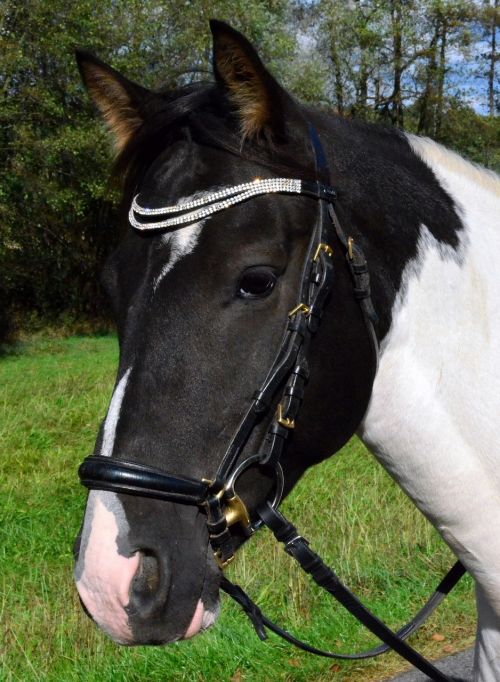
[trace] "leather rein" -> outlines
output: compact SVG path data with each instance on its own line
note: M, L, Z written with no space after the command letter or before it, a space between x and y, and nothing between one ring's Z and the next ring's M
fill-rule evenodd
M171 207L151 209L141 207L135 197L130 213L130 222L137 230L173 229L259 195L273 193L305 195L316 200L319 208L304 264L296 307L289 311L282 343L264 382L255 393L222 459L214 478L200 480L171 474L147 465L95 455L86 458L79 468L80 481L86 488L151 498L201 507L206 513L209 540L218 564L223 570L235 557L230 527L238 522L248 536L265 524L285 549L313 579L381 640L384 644L358 654L342 654L321 650L304 643L269 620L242 589L222 575L221 588L240 604L251 620L259 637L266 640L266 627L300 649L329 658L354 660L377 656L392 649L436 682L452 681L404 641L427 619L466 571L458 561L442 580L429 600L410 622L395 633L361 603L312 549L307 541L278 509L282 497L284 482L281 459L288 436L293 429L302 403L309 374L307 357L311 340L317 330L334 282L333 241L340 242L353 283L353 293L360 306L370 339L375 365L378 360L378 342L374 326L377 318L371 299L368 266L362 250L343 230L334 209L336 193L329 183L329 172L325 154L316 130L309 125L311 142L315 153L317 178L315 182L277 178L251 182L217 191L207 197ZM251 519L245 504L235 491L236 481L248 469L256 466L274 479L274 487L269 500L257 507L255 520ZM280 399L259 453L238 461L256 425L271 414L278 395Z

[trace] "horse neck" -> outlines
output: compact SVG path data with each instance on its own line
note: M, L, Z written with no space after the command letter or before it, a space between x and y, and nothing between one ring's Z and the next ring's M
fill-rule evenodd
M382 340L390 329L395 307L404 295L408 280L422 270L425 262L433 258L436 277L434 297L445 293L439 278L440 263L471 263L471 268L462 270L461 279L472 278L472 268L479 272L479 280L498 279L494 273L487 273L481 262L487 263L492 253L498 253L500 234L494 225L499 206L500 181L495 174L474 166L432 141L366 126L359 126L334 118L329 140L329 151L333 172L333 183L338 190L338 214L344 229L363 247L370 267L374 303L380 318L379 336Z

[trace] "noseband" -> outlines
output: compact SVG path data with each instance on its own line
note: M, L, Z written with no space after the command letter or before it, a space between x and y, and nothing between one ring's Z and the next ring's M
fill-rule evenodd
M409 624L396 634L368 610L310 548L308 543L277 509L282 499L284 481L281 460L287 438L295 426L309 376L308 359L311 339L317 331L334 282L333 243L339 241L352 279L354 297L359 303L371 342L374 364L378 358L378 342L374 327L377 319L371 300L368 267L362 249L343 230L334 209L336 192L329 184L329 173L325 155L316 131L310 126L311 142L315 152L317 180L313 182L286 178L257 179L251 182L224 188L175 206L152 208L141 207L137 196L133 201L129 215L131 226L142 231L175 229L257 196L275 193L307 196L317 201L319 209L304 263L296 305L288 313L283 339L265 381L256 391L219 465L214 478L201 480L170 474L143 464L94 455L86 458L79 468L80 482L90 489L133 495L200 507L206 512L209 539L218 564L222 570L234 559L234 547L230 527L238 523L248 536L263 525L268 526L289 553L315 581L330 593L385 643L362 654L349 655L326 652L305 644L277 626L265 616L240 587L222 578L221 587L241 605L251 619L260 637L264 640L266 627L306 651L333 658L354 659L378 655L392 648L432 679L443 682L449 679L403 641L424 622L465 571L459 562L452 568L429 601ZM235 490L237 479L251 467L258 467L275 482L268 501L256 508L256 518L252 519L244 503ZM275 409L259 453L239 461L253 429Z

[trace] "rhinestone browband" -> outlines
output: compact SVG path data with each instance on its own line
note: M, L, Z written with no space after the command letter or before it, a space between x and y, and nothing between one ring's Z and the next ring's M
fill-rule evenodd
M203 195L202 197L171 206L155 208L148 208L140 206L137 201L138 195L134 197L129 213L129 223L138 230L158 230L199 221L210 215L255 196L271 193L285 193L300 194L304 193L304 184L311 185L298 179L278 178L263 179L257 178L250 182L223 188L217 191ZM163 219L156 221L146 220L158 216ZM141 222L140 217L147 219ZM177 214L168 218L169 214Z

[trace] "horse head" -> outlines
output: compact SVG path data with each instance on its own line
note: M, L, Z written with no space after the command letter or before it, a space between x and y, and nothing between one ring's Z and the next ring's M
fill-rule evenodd
M123 206L149 207L193 211L190 218L171 229L134 229L127 221L121 241L104 268L103 281L116 318L120 347L120 360L115 389L95 446L95 455L115 463L129 462L198 481L212 481L257 387L262 385L280 347L287 319L296 302L311 232L318 218L318 200L308 196L278 193L260 194L206 215L196 210L226 188L283 177L315 183L317 176L308 127L310 120L322 135L323 116L301 106L276 82L246 38L222 22L212 22L214 83L195 85L169 92L152 92L132 82L90 54L81 52L77 57L84 82L109 127L118 151L118 167L125 176ZM209 542L206 511L202 506L92 489L77 546L76 579L81 600L92 618L116 641L129 644L165 643L196 634L216 621L221 571ZM340 448L354 432L366 409L373 380L373 357L361 313L354 299L343 255L335 247L329 257L338 265L331 302L324 311L321 332L312 342L306 397L297 425L287 444L283 472L283 494L289 491L307 468ZM246 468L234 486L253 523L257 506L274 495L277 482L268 469L257 465ZM259 451L276 414L276 397L238 451L233 469ZM228 529L235 549L249 537L243 523L236 523Z

